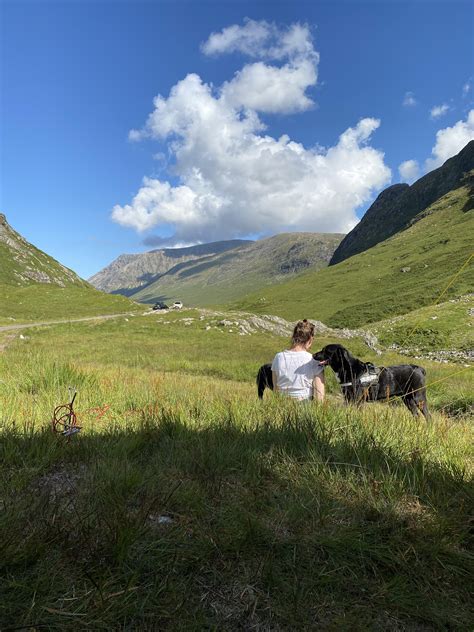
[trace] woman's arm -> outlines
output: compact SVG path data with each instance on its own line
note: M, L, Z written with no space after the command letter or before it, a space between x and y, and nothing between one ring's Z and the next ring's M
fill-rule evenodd
M273 388L274 392L278 392L277 379L277 374L276 372L272 370L272 376Z
M320 402L323 402L325 397L325 382L324 373L321 373L314 378L313 383L313 389L314 399Z

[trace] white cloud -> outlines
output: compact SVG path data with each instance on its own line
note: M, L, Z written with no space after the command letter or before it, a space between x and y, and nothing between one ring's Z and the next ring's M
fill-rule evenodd
M309 31L299 25L275 32L276 27L248 20L243 27L231 27L211 36L203 47L206 52L213 54L238 50L256 56L258 51L268 59L289 58L281 67L258 62L246 66L219 89L214 89L195 74L190 74L172 88L167 98L160 95L154 99L154 108L142 130L133 130L132 137L138 139L147 137L166 142L174 158L175 186L161 179L144 178L142 186L129 204L115 206L111 215L116 222L143 231L165 224L175 227L174 239L184 242L204 241L289 230L302 230L328 232L348 232L357 222L356 209L369 201L374 193L390 181L391 172L384 162L384 154L369 145L370 137L380 124L377 119L365 118L341 134L336 144L328 149L307 148L284 135L277 139L268 134L258 113L298 111L312 105L304 90L316 81L316 67L319 57L307 39Z
M433 106L430 111L430 118L433 120L439 118L445 114L450 110L449 105L445 104L441 104L443 105Z
M462 88L462 92L464 98L465 97L468 95L472 88L472 79L469 79L469 80L465 82Z
M201 50L207 55L215 55L225 53L240 52L250 56L262 56L262 53L266 48L271 36L272 26L268 23L264 21L257 21L246 19L243 27L239 25L233 25L224 29L218 33L212 33L206 42L201 45Z
M404 107L413 107L417 105L417 101L414 95L414 93L409 91L405 93L404 98L402 103Z
M401 163L398 168L399 173L402 180L410 184L419 178L420 172L420 168L419 163L415 160L408 160Z
M247 65L229 82L224 83L222 90L223 97L231 106L248 108L266 113L288 113L306 110L313 106L313 101L305 94L307 88L316 84L317 76L315 65L309 60L301 60L295 64L287 64L282 67L269 66L261 62Z
M141 140L142 136L140 132L140 131L133 129L129 131L128 138L131 142L133 142Z
M263 21L259 22L247 19L243 26L234 25L224 29L219 33L213 33L201 48L206 54L211 55L238 52L251 56L273 61L287 59L287 63L281 66L270 65L261 61L246 65L236 73L233 79L222 84L222 95L230 106L248 108L265 113L288 113L306 110L313 106L313 102L306 94L306 90L317 83L317 68L319 61L319 54L315 51L310 30L307 25L295 24L287 28L279 28L274 24Z
M461 120L451 127L439 130L436 135L436 143L432 150L432 156L426 160L425 165L426 172L442 165L446 160L459 152L469 141L474 139L474 108L469 112L465 121Z
M278 60L285 58L308 57L316 54L314 50L310 30L307 25L298 23L292 25L287 28L279 28L276 24L263 21L255 21L247 18L244 22L244 26L233 25L224 29L218 33L212 33L206 42L201 45L201 50L207 55L217 55L221 54L239 52L251 57L257 57L261 59Z

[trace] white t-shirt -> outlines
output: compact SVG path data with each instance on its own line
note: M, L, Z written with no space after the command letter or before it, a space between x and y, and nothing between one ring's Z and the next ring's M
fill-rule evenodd
M313 381L316 376L323 373L324 367L314 360L312 354L306 351L291 351L287 350L276 354L272 364L272 371L276 372L278 390L296 399L311 399L313 396Z

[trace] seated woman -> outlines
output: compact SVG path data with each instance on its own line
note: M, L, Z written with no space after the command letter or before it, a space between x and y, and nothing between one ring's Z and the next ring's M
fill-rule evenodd
M297 400L309 400L315 398L321 403L324 399L325 394L324 373L324 368L319 362L315 361L309 351L314 339L314 325L306 319L297 323L294 329L292 337L292 345L290 349L277 353L272 364L273 389Z

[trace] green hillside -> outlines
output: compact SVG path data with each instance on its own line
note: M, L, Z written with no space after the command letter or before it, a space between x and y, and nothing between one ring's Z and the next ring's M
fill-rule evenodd
M470 356L474 362L474 294L469 294L446 302L421 308L404 315L384 320L371 326L370 330L376 334L382 347L387 347L408 349L413 353L434 353L441 357L438 351L450 350L450 360L458 355L461 360Z
M406 184L396 184L382 191L375 201L365 213L360 222L347 234L338 247L331 260L330 265L336 264L352 256L365 251L408 227L413 218L429 206L446 194L462 185L465 174L474 168L474 140L466 145L458 154L450 158L440 167L426 174L410 186Z
M133 295L134 299L145 302L160 300L169 301L179 299L189 306L206 306L220 304L242 297L256 289L282 282L308 269L316 270L326 266L343 235L335 234L301 233L286 233L258 241L232 250L199 260L179 264L142 290Z
M34 284L24 287L15 287L11 285L0 283L0 325L5 325L24 322L63 319L71 319L96 315L143 311L143 307L121 296L109 295L88 286L69 285L64 287Z
M254 293L230 306L235 309L280 315L289 320L307 316L318 319L332 326L360 326L399 314L403 314L435 302L450 280L459 270L473 252L474 217L473 172L469 172L464 185L446 194L412 220L411 226L367 251L352 257L334 266L300 275L292 281ZM472 292L474 285L474 260L471 260L440 300Z
M4 215L0 213L0 324L9 324L13 322L81 317L130 311L139 309L138 305L123 297L108 295L95 289L76 274L28 242L8 224Z

